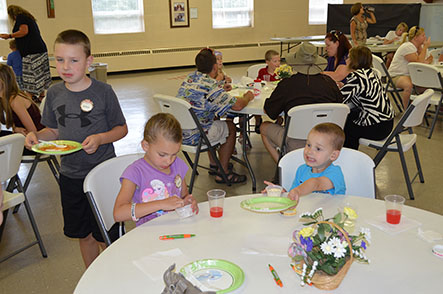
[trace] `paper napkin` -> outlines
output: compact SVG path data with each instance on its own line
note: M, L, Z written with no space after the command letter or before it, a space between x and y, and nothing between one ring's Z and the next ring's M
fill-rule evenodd
M401 220L399 224L394 225L386 222L386 215L382 215L375 217L376 218L366 220L366 222L387 233L393 235L409 230L409 229L417 227L421 225L421 223L404 215L401 216Z

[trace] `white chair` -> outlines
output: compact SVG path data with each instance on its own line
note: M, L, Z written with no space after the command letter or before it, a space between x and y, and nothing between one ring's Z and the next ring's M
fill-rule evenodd
M267 64L266 63L262 63L260 64L256 64L248 67L247 72L247 77L249 77L255 79L257 78L259 70L267 66Z
M379 73L380 71L382 82L384 78L386 80L384 84L385 90L388 93L392 93L393 97L393 99L399 111L401 112L403 111L402 100L401 96L399 92L403 90L402 89L396 87L383 60L383 59L378 56L373 54L372 56L373 58L373 67L379 71Z
M422 94L416 97L408 107L391 133L386 139L378 141L360 138L359 143L361 144L379 150L374 159L375 166L377 166L384 157L388 151L398 152L399 154L406 183L410 199L413 200L414 196L411 184L418 175L421 183L424 183L424 179L419 159L418 151L416 145L417 135L413 133L412 127L418 126L422 123L425 112L434 93L434 90L428 89ZM412 179L410 179L404 155L404 152L412 148L413 150L418 173ZM408 134L400 134L407 130Z
M29 244L0 259L0 263L38 243L42 256L46 258L47 254L36 223L32 213L31 208L19 177L17 173L18 173L24 145L25 137L20 134L13 134L0 138L0 182L4 182L9 180L6 191L3 191L4 197L2 210L4 215L4 222L0 230L0 240L6 221L7 213L9 209L24 202L25 208L35 235L35 240ZM13 193L14 189L16 189L18 193Z
M113 215L114 204L120 189L120 178L124 170L132 163L143 156L143 153L119 156L105 161L93 168L88 174L85 179L83 187L100 230L106 246L109 246L112 242L108 232L115 223ZM124 234L124 223L120 223L120 236Z
M286 152L286 138L301 139L306 140L308 135L312 128L319 124L328 122L337 124L339 126L343 129L347 118L347 116L350 111L349 107L345 104L337 103L318 103L314 104L309 104L297 106L290 109L285 123L285 129L282 144L280 148L280 159Z
M180 123L182 129L198 129L200 133L200 139L197 146L188 145L182 144L181 149L185 157L192 169L191 179L189 185L189 193L192 193L195 177L198 174L197 167L201 167L209 170L218 173L229 186L231 185L227 177L227 175L224 171L215 151L220 144L220 142L215 142L211 143L207 137L205 132L200 124L198 119L191 107L190 103L182 99L175 97L160 94L155 94L153 98L159 105L162 112L172 114ZM205 151L209 151L216 162L218 170L213 170L213 169L198 165L200 153ZM188 153L195 153L194 162L193 163Z
M439 56L440 58L441 48L436 48L431 50L430 49L429 54L433 56L433 63L438 62Z
M362 152L355 150L346 148L342 148L338 159L333 164L341 167L342 173L343 173L346 187L346 194L349 195L371 198L375 198L375 191L374 162L369 156ZM287 153L280 161L279 165L281 184L288 192L291 187L299 166L305 163L303 156L304 149L302 148Z
M431 97L430 104L435 106L434 116L428 137L430 139L432 135L442 104L443 94L443 80L441 72L434 66L426 64L414 62L408 63L408 69L410 73L411 80L413 85L420 87L433 89L435 92L433 96ZM410 98L413 99L413 97Z

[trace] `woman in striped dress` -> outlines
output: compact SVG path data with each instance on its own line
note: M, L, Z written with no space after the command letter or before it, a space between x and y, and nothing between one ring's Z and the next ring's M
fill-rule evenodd
M17 5L9 5L7 10L9 17L14 24L12 34L1 34L0 37L4 39L8 39L15 38L18 51L19 51L22 57L23 73L23 90L36 98L40 101L44 96L45 90L49 88L51 81L47 48L42 38L34 16L26 10Z
M359 46L351 49L347 63L348 67L351 72L347 78L347 82L341 89L345 103L351 106L351 112L348 116L344 130L346 137L344 146L353 149L358 149L359 145L359 139L364 138L374 140L380 140L386 138L392 132L394 115L391 103L384 90L381 82L376 72L372 67L372 53L367 47Z

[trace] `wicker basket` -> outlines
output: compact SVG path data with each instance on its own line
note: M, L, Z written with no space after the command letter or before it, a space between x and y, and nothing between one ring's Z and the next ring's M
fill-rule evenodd
M336 224L332 222L325 221L321 221L317 224L325 223L335 227L337 229L342 233L348 243L350 251L350 257L344 265L336 275L331 276L319 271L314 274L311 280L314 286L319 289L326 290L333 290L338 287L345 276L351 265L353 261L353 255L352 244L349 239L346 232L342 228Z

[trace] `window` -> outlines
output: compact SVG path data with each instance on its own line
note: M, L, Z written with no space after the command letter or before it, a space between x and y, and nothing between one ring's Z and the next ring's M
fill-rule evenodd
M144 32L144 23L143 0L92 0L92 8L94 27L94 32L97 34L108 34L129 33Z
M7 7L6 0L0 0L0 33L9 33L9 20L7 12Z
M326 24L327 18L327 10L328 4L343 4L343 0L309 0L309 24L311 25L315 25Z
M213 28L223 28L246 27L253 27L253 0L212 0L212 14Z

